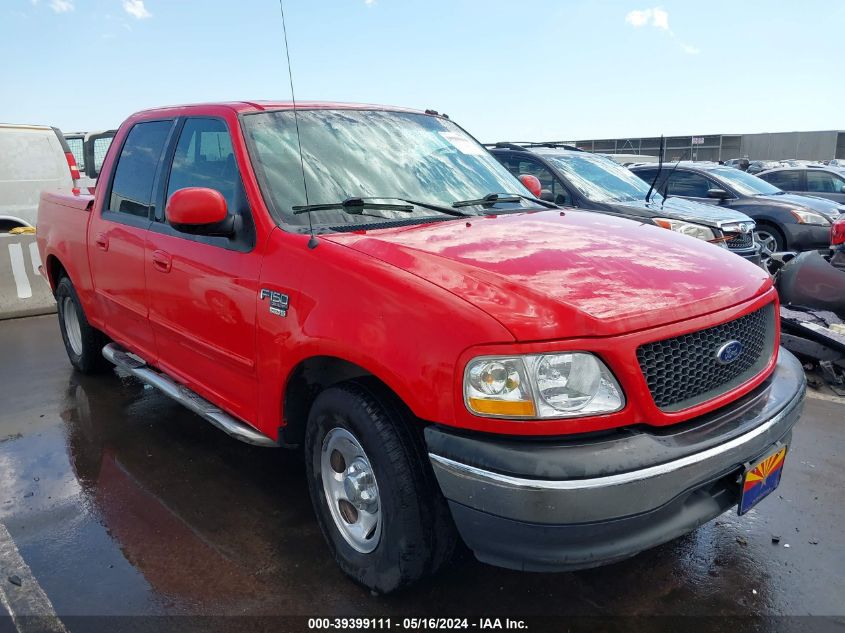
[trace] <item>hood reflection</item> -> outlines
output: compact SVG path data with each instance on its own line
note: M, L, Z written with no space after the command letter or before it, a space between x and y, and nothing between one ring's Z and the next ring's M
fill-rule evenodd
M724 308L754 297L771 285L767 273L723 248L654 226L592 213L546 211L499 216L355 234L339 233L327 237L413 273L472 302L508 327L519 340L536 340L564 336L607 335L660 325Z

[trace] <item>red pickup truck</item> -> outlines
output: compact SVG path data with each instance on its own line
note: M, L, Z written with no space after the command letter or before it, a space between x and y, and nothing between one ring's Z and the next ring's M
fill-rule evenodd
M568 570L619 560L688 532L733 507L743 513L776 487L806 387L801 365L779 345L777 293L763 270L716 246L650 225L568 209L537 199L460 126L435 113L362 105L239 102L166 108L136 113L121 126L107 155L95 194L45 193L41 199L37 236L45 273L56 295L62 336L73 366L86 373L116 365L181 402L237 439L258 445L302 449L313 507L330 549L344 572L375 591L388 592L433 572L447 560L459 535L481 561L521 570Z

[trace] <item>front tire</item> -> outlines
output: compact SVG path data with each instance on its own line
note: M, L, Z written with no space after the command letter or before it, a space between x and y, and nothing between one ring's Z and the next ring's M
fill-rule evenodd
M755 231L757 241L762 245L761 255L765 258L769 257L776 252L782 252L786 250L786 241L782 233L777 227L764 223L758 225Z
M111 364L102 356L102 349L108 341L107 337L88 323L77 294L69 278L64 275L57 285L55 295L57 304L59 323L64 344L71 364L79 371L88 374L103 372L111 368Z
M371 381L354 381L328 388L317 397L310 411L305 439L305 457L309 490L318 522L336 561L344 572L359 583L379 593L388 593L433 573L450 558L456 539L455 530L445 501L434 478L412 415L385 389Z

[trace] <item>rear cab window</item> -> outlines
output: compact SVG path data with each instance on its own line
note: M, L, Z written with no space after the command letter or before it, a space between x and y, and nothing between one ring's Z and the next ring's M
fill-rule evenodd
M153 188L161 157L163 151L173 124L171 120L136 123L131 129L121 150L114 173L109 200L108 211L126 216L148 218L153 204Z

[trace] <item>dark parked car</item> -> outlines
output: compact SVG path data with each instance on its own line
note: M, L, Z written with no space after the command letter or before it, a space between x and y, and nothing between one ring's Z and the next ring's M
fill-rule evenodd
M791 250L798 251L829 248L831 220L839 216L835 203L825 200L790 194L753 175L714 163L685 162L665 168L657 187L661 194L686 198L740 211L751 217L757 223L756 234L763 247L765 256L777 251ZM652 182L658 169L652 166L638 166L630 169L645 181Z
M653 191L649 201L645 201L650 187L632 174L630 170L603 156L582 151L570 146L555 144L526 144L501 143L487 146L493 155L516 176L533 175L539 179L542 187L541 198L554 203L647 222L720 245L756 263L760 264L760 248L753 238L754 222L747 215L726 207L717 208L676 198L666 200L657 191Z
M845 175L840 169L825 167L784 167L761 172L758 176L775 186L787 192L821 197L845 204Z

